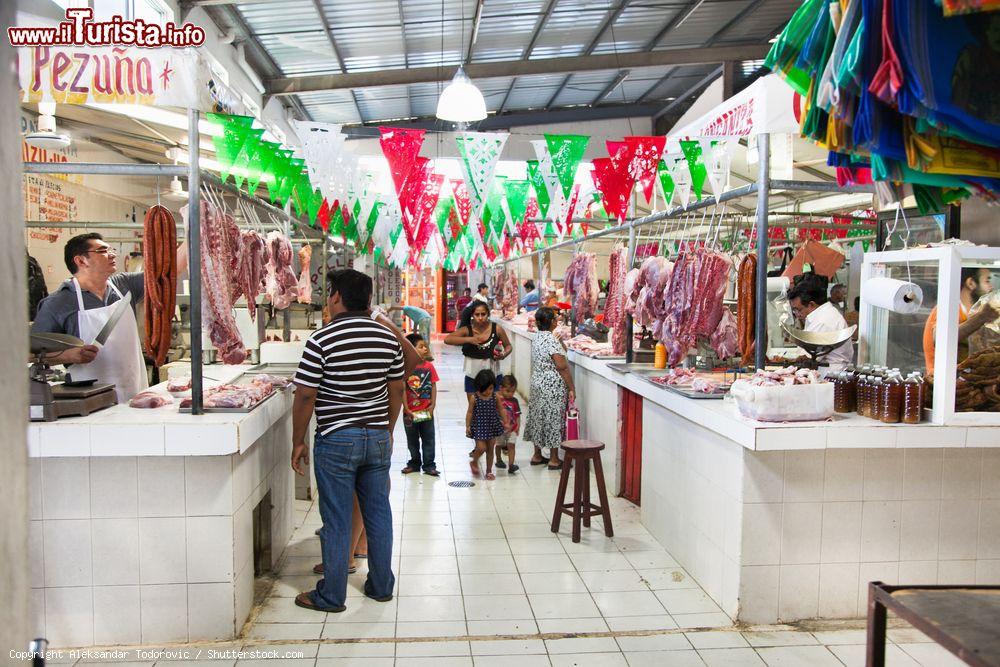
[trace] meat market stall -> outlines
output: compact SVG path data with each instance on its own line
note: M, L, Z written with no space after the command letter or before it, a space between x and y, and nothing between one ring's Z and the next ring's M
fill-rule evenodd
M647 323L664 342L668 370L634 360L635 331L626 331L628 363L568 350L577 390L581 436L608 444L602 454L612 490L640 504L643 524L731 618L748 623L773 623L815 618L857 618L865 615L869 581L933 584L1000 584L1000 527L993 518L1000 501L1000 428L979 413L944 420L949 398L934 396L935 412L919 410L926 422L906 424L834 409L834 394L843 387L806 371L780 370L773 357L785 344L773 336L768 309L788 281L768 276L774 247L829 243L822 231L830 221L802 221L793 213L807 202L818 213L861 208L855 194L873 191L870 187L838 186L816 168L787 165L803 180L776 180L773 149L793 143L796 157L811 150L787 134L797 132L789 95L766 77L692 126L694 135L711 134L724 120L726 136L742 136L756 146L758 176L747 185L653 214L536 251L539 257L562 246L601 247L603 237L629 242L625 269L647 275L625 280L632 290L653 286L655 298L647 302L629 290L631 321ZM710 252L728 252L709 239L740 236L741 214L750 219L751 244L742 257L758 260L734 261L721 275L720 293L706 288L707 280L678 267ZM860 338L880 343L863 350L857 364L885 364L901 357L891 337L894 323L864 304ZM961 398L992 406L984 371L993 357L978 356L958 367ZM514 340L513 371L523 388L529 379L531 331L517 318L499 320ZM663 261L695 286L685 294L673 288L657 291ZM847 242L871 241L876 229L870 217L854 218ZM722 338L735 338L738 352L710 350L727 311L733 318ZM894 278L910 268L906 256L871 254L872 263L891 263ZM957 346L956 326L938 322L937 342L941 350ZM749 418L745 403L757 395L767 402L768 422ZM954 356L936 363L947 370L944 394L954 393ZM787 240L773 231L815 225L818 231ZM821 421L791 421L807 414L809 400L823 404ZM995 269L993 249L974 249L965 254ZM634 256L637 245L660 243L652 261ZM960 262L941 272L955 288ZM773 399L797 384L792 401ZM722 316L701 322L709 304ZM945 308L956 309L953 295L941 298ZM693 212L711 208L709 224ZM922 261L948 253L923 251ZM598 262L609 262L614 251L598 254ZM680 244L668 258L664 242ZM859 254L850 269L863 271ZM725 392L730 383L742 390Z

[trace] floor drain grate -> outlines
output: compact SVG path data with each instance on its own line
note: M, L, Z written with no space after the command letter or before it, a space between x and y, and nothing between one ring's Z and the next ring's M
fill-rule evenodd
M475 486L474 482L467 480L461 480L449 482L449 486L453 487L464 488L469 488Z

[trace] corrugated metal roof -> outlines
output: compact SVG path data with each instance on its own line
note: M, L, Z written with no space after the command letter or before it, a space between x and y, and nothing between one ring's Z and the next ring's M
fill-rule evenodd
M478 0L368 0L359 3L340 0L286 0L267 2L234 0L235 7L285 76L340 72L314 1L320 2L347 71L358 72L455 65L466 59ZM529 57L525 50L536 36L530 59L580 56L595 39L594 55L644 51L653 39L688 5L686 0L556 0L550 16L543 24L542 17L551 0L483 0L482 15L470 62L507 62ZM657 42L655 49L705 46L709 43L764 43L791 17L801 0L764 0L744 17L722 30L755 0L706 0L677 27ZM438 94L446 83L356 89L357 105L350 91L299 94L302 105L314 118L336 122L374 122L379 120L434 116ZM543 108L552 100L554 107L589 105L618 75L617 69L594 72L558 73L475 81L484 93L489 111L496 112L505 99L504 112ZM637 68L600 103L605 104L666 99L684 95L718 65ZM610 15L622 8L613 24L601 30ZM741 70L736 81L745 80Z

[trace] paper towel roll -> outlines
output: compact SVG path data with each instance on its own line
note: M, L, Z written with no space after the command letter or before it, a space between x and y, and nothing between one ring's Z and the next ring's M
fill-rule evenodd
M876 277L863 282L861 292L862 301L873 306L904 314L910 314L918 311L922 303L922 289L914 283L883 277Z
M769 277L767 280L767 290L769 293L784 292L790 287L790 279L786 277Z

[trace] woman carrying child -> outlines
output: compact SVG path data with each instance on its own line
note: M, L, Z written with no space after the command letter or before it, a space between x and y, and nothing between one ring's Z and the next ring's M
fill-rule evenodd
M475 448L471 453L470 468L473 475L478 477L480 473L479 461L485 452L487 459L485 480L495 480L493 471L494 453L497 437L512 429L500 395L495 391L496 377L490 369L482 369L475 377L473 381L475 391L466 418L467 436L475 440Z

